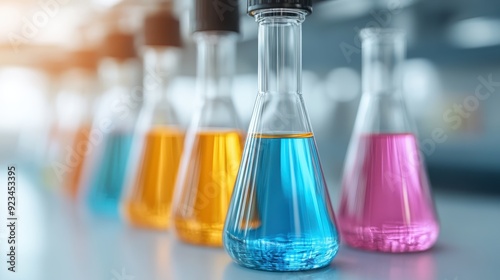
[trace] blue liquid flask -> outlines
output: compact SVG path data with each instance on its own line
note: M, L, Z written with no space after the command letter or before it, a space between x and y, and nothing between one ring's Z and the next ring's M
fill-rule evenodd
M134 128L136 123L141 96L137 96L137 89L140 84L140 72L141 66L136 57L134 46L134 39L132 35L121 33L110 33L106 39L104 47L105 55L100 65L105 91L98 104L89 137L87 158L83 172L81 197L87 209L93 214L115 218L119 218L119 209L122 192L125 181Z
M225 249L237 263L250 268L273 271L295 271L313 269L327 266L338 252L339 240L336 224L320 162L315 141L301 93L301 24L312 8L310 1L301 1L292 7L280 1L251 1L248 7L249 14L254 15L259 25L259 90L249 130L244 152L227 217L223 236Z

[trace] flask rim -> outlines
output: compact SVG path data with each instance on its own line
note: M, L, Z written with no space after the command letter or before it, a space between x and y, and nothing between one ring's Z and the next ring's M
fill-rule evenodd
M364 42L374 40L378 41L383 42L385 41L390 42L397 39L405 39L405 33L402 29L392 28L364 28L360 30L359 35L362 41Z
M305 20L305 17L309 14L305 10L286 8L273 8L269 9L264 9L256 10L253 14L256 22L262 23L268 20L277 20L282 19L295 20L301 23Z

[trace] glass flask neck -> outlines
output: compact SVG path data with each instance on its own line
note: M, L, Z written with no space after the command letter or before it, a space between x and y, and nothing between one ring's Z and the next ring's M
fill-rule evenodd
M198 79L198 91L204 99L212 99L222 97L230 97L232 84L232 80L235 67L235 54L237 34L230 32L223 32L212 31L208 32L199 32L195 34L195 39L197 43L198 63L197 73Z
M258 59L259 69L258 73L259 81L259 93L268 93L272 94L281 93L301 93L302 50L301 25L304 20L307 13L305 11L292 9L265 9L267 10L257 11L255 18L259 24L258 51Z
M134 58L124 60L112 58L104 58L101 62L99 66L99 75L102 79L103 85L106 88L121 87L130 89L137 86L141 84L138 78L141 77L140 72L141 67L139 61Z
M156 102L160 100L168 100L170 91L168 89L171 81L175 75L178 66L179 58L179 49L171 47L157 46L146 46L143 51L144 75L143 83L144 89L144 97L146 102Z
M405 55L405 41L403 33L395 30L371 29L363 29L360 34L362 41L363 85L363 92L369 94L400 94L402 89L402 65Z
M86 98L95 98L99 93L97 72L89 69L79 68L72 68L61 75L59 85L65 88L65 89L70 88L75 92L82 95Z

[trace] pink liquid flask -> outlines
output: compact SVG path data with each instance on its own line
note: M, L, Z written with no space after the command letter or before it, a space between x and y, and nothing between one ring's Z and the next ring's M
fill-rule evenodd
M424 164L420 155L418 143L411 120L406 110L401 90L401 66L405 51L405 42L403 33L394 30L380 29L365 29L361 31L363 58L363 94L348 152L342 182L342 193L339 214L339 221L342 239L350 246L362 249L389 252L410 252L427 250L436 242L439 232L439 226Z

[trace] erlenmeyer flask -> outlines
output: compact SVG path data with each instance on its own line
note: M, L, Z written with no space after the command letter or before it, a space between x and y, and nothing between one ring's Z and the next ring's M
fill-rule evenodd
M239 29L239 21L237 1L221 1L233 8L224 12L224 20L220 19L218 14L219 10L215 9L210 1L202 0L196 0L197 21L194 35L198 50L198 93L202 100L201 105L194 117L187 132L185 144L175 188L173 215L173 227L178 237L183 241L199 245L222 246L222 232L243 149L244 133L239 129L238 118L231 96L231 87L234 68L237 33Z
M169 94L169 86L178 65L180 41L179 22L173 17L169 11L159 11L146 16L144 24L145 43L143 55L144 65L144 102L139 117L131 154L131 160L129 165L128 190L123 202L123 213L127 221L133 225L162 229L166 229L169 225L172 196L184 139L184 133L171 102Z
M85 163L82 181L83 187L81 192L87 207L92 213L112 217L118 217L118 207L124 183L126 168L129 157L133 133L137 117L137 113L142 97L140 93L140 65L136 58L133 35L120 32L112 32L106 38L104 48L104 57L100 66L100 73L105 84L105 91L98 105L89 136L88 153Z
M364 249L391 252L399 252L420 251L430 248L435 242L438 236L439 228L426 174L420 154L412 122L406 110L401 89L401 65L404 59L405 47L404 33L398 31L383 29L363 29L360 34L362 39L363 83L363 94L348 152L343 177L339 221L343 238L348 245Z
M66 74L69 67L66 63L67 59L55 58L49 58L42 63L41 67L46 72L49 79L49 93L48 91L50 117L44 146L43 162L40 172L40 177L44 186L53 189L60 189L67 167L64 163L64 149L67 144L71 142L72 128L74 117L74 110L63 110L66 108L79 103L78 98L80 95L64 88L68 86Z
M92 121L95 111L95 104L100 88L98 84L97 70L98 62L98 54L93 50L80 50L72 53L71 60L76 71L75 75L77 79L72 81L73 86L79 90L83 96L79 103L81 117L79 121L75 126L75 132L71 146L65 147L65 164L69 167L65 175L63 184L65 192L74 200L77 196L80 183L84 164L89 144L89 135L91 128Z
M51 128L50 141L46 152L48 159L44 169L44 180L49 186L58 188L75 198L76 182L72 179L79 177L86 150L87 135L85 131L90 131L91 118L93 114L92 109L99 91L97 76L97 67L98 57L96 51L89 49L81 49L70 52L64 60L64 67L56 64L50 68L57 86L57 93L54 97L53 102L54 123Z
M335 221L313 134L302 97L301 86L301 25L307 14L312 11L311 1L294 1L294 4L277 0L275 1L249 1L248 12L254 16L259 24L259 90L251 121L244 152L224 230L224 246L233 259L241 265L252 268L275 271L291 271L312 269L328 265L337 253L339 242Z

